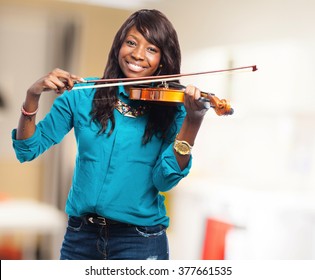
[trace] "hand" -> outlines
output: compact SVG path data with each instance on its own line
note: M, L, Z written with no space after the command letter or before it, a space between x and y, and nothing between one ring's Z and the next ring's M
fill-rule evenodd
M66 90L71 90L74 85L74 81L84 81L84 79L61 69L56 68L52 71L34 83L28 90L28 94L30 94L34 96L39 96L44 91L54 90L57 94L61 94Z
M184 105L186 109L187 115L190 120L195 120L199 121L202 120L204 116L210 107L210 103L208 102L204 102L199 100L201 96L201 93L199 89L194 86L190 85L188 85L185 90L185 96Z

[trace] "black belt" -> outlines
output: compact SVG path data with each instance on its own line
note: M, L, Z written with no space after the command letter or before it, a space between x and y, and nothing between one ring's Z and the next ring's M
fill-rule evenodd
M106 225L123 224L122 222L117 221L113 220L103 217L99 216L96 214L88 214L86 215L81 217L83 221L87 224L92 224L104 226Z

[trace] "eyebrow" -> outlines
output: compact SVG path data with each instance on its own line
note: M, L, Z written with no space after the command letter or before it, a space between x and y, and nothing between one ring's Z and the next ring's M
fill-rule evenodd
M129 37L134 37L132 38L138 39L138 36L131 34L127 34L126 38Z

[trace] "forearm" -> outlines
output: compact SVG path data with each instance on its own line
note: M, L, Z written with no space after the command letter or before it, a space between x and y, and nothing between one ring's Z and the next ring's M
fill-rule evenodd
M188 142L190 146L193 146L195 142L196 137L200 128L201 124L203 120L203 117L196 120L193 120L186 116L183 123L181 128L177 136L177 140L182 140ZM186 155L181 155L174 150L175 155L178 163L182 171L185 167L186 167L189 161L191 155L190 154Z

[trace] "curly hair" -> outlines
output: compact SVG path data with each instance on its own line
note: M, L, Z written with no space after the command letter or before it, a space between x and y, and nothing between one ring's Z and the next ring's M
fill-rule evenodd
M103 76L104 79L124 77L124 75L120 68L118 61L119 52L129 30L134 26L142 35L147 41L158 47L161 51L161 57L160 64L164 66L158 69L154 75L161 75L176 74L180 73L181 57L181 53L177 34L171 22L160 11L156 10L143 9L134 13L125 21L116 34L110 51L108 57L107 64ZM91 115L93 121L97 121L101 126L99 133L101 134L105 132L110 120L111 124L111 128L108 135L112 133L115 127L115 120L113 112L117 101L117 88L112 87L97 89L93 101ZM164 139L174 121L178 106L158 105L154 104L150 106L148 120L142 140L144 144L149 142L154 134L158 136Z

